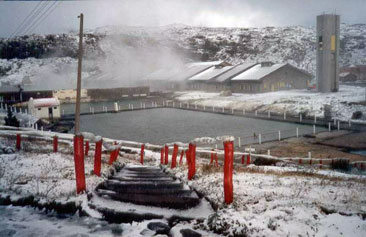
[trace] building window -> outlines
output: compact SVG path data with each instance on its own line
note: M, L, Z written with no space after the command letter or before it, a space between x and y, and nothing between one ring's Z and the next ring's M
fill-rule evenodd
M243 85L240 85L240 89L243 90Z
M58 107L54 107L55 111L57 108Z

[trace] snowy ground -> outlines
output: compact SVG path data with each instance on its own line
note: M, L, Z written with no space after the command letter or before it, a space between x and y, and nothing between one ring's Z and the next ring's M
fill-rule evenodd
M362 120L366 122L366 106L362 105L349 105L350 102L356 102L365 101L365 88L352 86L340 85L340 91L336 93L319 93L306 90L299 90L283 91L255 94L233 94L232 96L224 97L219 95L219 93L209 93L201 91L175 92L176 99L183 102L195 103L202 106L215 106L219 108L223 107L227 108L231 108L249 111L267 112L268 111L280 113L284 113L286 110L288 114L298 115L301 112L306 113L311 116L324 117L324 105L327 104L331 105L332 109L332 116L337 119L347 121L351 119L353 112L362 110L363 114Z
M252 166L248 168L235 171L233 180L234 188L234 203L228 206L224 205L223 188L223 174L222 169L199 169L196 178L187 184L203 193L212 201L218 205L217 217L213 219L217 223L216 228L223 233L231 233L240 229L245 231L249 236L363 236L366 232L366 223L365 219L366 211L366 179L359 176L354 176L327 171L305 170L301 168L279 167L261 167ZM186 181L187 171L181 168L172 172ZM210 227L210 221L206 224Z
M225 235L244 233L251 236L363 236L366 231L366 178L362 176L351 175L324 170L296 167L260 167L252 165L247 168L236 167L233 180L234 186L234 204L227 206L223 204L223 176L222 167L215 169L205 166L206 160L197 160L197 177L192 181L187 181L187 167L183 166L171 171L189 185L207 196L218 208L218 212L203 222L180 223L171 229L171 234L177 233L180 228L187 227L197 230L207 236L213 236L212 231ZM22 236L26 233L37 233L41 236L57 235L62 236L76 235L87 236L109 236L122 235L126 236L153 235L146 228L147 222L127 224L112 225L100 220L101 216L87 206L87 199L86 195L75 196L75 178L73 162L73 156L67 153L67 144L64 144L63 153L52 153L46 150L50 148L43 143L33 143L32 146L42 146L30 152L21 151L14 154L0 154L0 194L11 194L13 199L32 194L46 201L59 200L65 201L72 200L81 202L84 210L93 217L68 216L64 220L52 213L46 216L43 212L29 208L11 207L0 207L0 230L5 231L0 234ZM104 180L110 166L103 164L103 178L95 177L91 172L93 167L92 154L85 160L85 166L88 190L93 190L96 184ZM158 165L160 160L160 154L145 149L146 163L150 165ZM117 162L126 163L138 163L138 155L126 154L119 158ZM0 138L0 144L9 145L5 138ZM107 161L108 156L104 156L102 160ZM137 147L133 151L140 151Z

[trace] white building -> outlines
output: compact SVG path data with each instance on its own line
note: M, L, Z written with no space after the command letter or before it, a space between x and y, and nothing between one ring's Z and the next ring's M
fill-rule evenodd
M28 102L28 110L30 114L39 119L41 118L50 119L48 120L58 119L61 117L60 108L60 103L57 97L52 97L54 98L45 98L35 99L31 98Z

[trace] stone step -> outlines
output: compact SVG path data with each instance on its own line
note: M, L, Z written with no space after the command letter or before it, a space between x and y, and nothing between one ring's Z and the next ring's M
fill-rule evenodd
M170 177L172 177L164 174L145 174L141 175L129 173L127 174L120 174L113 176L116 177L133 177L150 178L157 178Z
M175 181L176 182L169 182L165 183L154 181L156 182L146 182L148 181L140 182L131 182L112 180L107 180L104 184L107 189L114 190L120 192L124 190L131 189L131 188L138 189L181 189L183 188L183 184Z
M137 176L135 177L112 177L108 180L113 180L129 182L160 182L164 183L168 182L172 182L176 181L174 179L170 177L154 178L141 178Z
M123 193L127 193L146 194L150 194L154 195L159 194L163 195L166 194L174 194L178 195L183 194L189 194L193 192L192 190L188 189L166 189L162 188L158 189L148 189L132 188L121 190L112 190L107 188L102 185L100 185L96 190L96 191L101 190L118 192L119 191Z
M195 192L188 194L163 194L165 195L157 194L148 194L126 193L119 193L107 190L108 191L101 190L97 190L97 194L102 197L109 196L111 199L124 202L128 202L133 203L139 205L147 205L152 206L165 207L177 209L186 209L195 206L199 204L200 200Z

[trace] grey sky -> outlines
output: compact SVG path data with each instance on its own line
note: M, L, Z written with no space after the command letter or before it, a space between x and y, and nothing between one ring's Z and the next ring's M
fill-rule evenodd
M366 23L366 0L360 0L180 0L117 0L111 1L103 0L97 1L62 1L47 19L38 26L32 33L62 33L77 30L78 24L77 15L82 11L85 16L85 28L90 29L107 25L161 26L176 23L198 26L223 27L247 27L280 26L298 25L315 26L315 16L322 13L332 13L336 12L341 15L342 22L351 24L358 23ZM0 37L7 37L11 34L38 3L38 1L0 1Z

